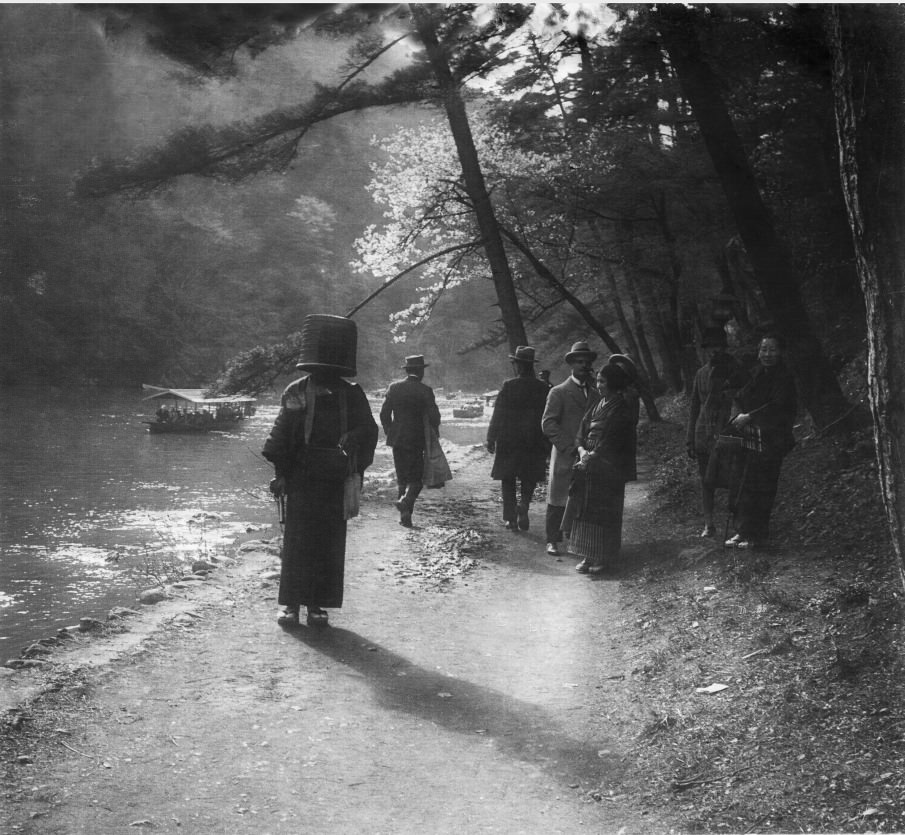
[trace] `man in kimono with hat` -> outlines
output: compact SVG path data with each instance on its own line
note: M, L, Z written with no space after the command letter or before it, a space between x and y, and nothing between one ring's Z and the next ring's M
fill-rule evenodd
M592 363L597 359L597 353L592 351L586 341L575 342L564 358L572 372L567 379L549 390L542 419L542 430L552 445L548 486L546 518L546 552L554 557L560 554L559 545L564 537L561 528L572 475L572 467L576 460L576 436L583 416L588 409L596 405L600 398L594 383Z
M432 388L423 383L424 372L428 365L421 354L406 357L404 367L407 379L390 384L380 414L380 421L386 434L386 442L392 449L397 481L398 495L396 506L400 513L400 524L406 527L412 527L412 516L415 503L423 487L423 477L425 442L425 422L437 430L440 424L440 414Z
M276 497L285 497L286 503L278 602L285 607L277 621L282 626L298 626L301 606L306 606L308 626L327 626L327 608L340 608L343 602L345 549L347 528L344 500L345 478L354 471L361 476L372 462L379 433L364 391L356 384L344 378L356 376L357 329L353 320L325 314L309 314L303 323L301 355L297 368L306 374L289 385L282 394L280 412L264 445L263 456L275 466L275 477L270 488ZM324 460L333 461L334 467L324 467Z

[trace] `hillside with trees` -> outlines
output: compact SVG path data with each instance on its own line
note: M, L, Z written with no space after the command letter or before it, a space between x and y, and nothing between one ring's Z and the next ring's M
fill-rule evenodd
M3 151L7 172L3 201L3 377L8 381L65 373L78 380L211 378L226 368L220 387L266 386L291 366L292 335L305 311L355 312L363 333L364 376L379 381L395 374L399 355L417 350L443 357L439 373L446 385L484 384L507 349L528 341L554 360L574 338L592 338L610 352L629 351L645 371L647 394L686 391L697 362L694 345L704 325L723 324L742 358L767 328L783 335L814 433L844 432L860 411L838 375L865 364L885 501L900 552L902 497L901 345L902 69L897 57L905 27L901 6L736 5L301 5L54 7L47 27L28 6L4 6Z

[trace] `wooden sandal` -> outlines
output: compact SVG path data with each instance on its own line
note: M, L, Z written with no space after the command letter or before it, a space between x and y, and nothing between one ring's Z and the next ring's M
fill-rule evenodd
M307 615L307 624L310 626L328 626L328 612L318 607L309 607Z
M282 626L295 626L299 625L299 611L298 607L287 607L279 615L277 619L277 623Z

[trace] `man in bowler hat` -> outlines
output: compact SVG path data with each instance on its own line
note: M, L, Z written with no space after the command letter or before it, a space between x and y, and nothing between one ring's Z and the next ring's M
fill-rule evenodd
M597 356L585 341L575 342L565 357L566 363L570 366L571 374L565 381L551 388L548 394L542 420L543 433L552 445L548 486L546 518L546 549L548 554L556 556L560 554L559 545L563 538L561 527L570 485L573 465L576 460L576 437L582 417L588 409L596 405L600 398L593 381L593 363Z
M386 434L386 444L392 448L398 491L396 506L400 513L400 524L406 527L412 527L412 515L416 500L422 489L425 445L425 419L435 430L440 424L440 414L432 388L423 383L424 372L428 365L420 354L406 357L404 367L407 379L390 384L380 414L380 421Z
M530 346L519 346L509 356L516 376L505 381L498 394L487 434L486 445L488 451L495 455L491 477L501 481L504 521L509 531L529 530L529 508L536 485L545 477L548 444L542 430L541 421L549 387L535 376L535 349ZM520 486L520 500L517 504L517 486Z

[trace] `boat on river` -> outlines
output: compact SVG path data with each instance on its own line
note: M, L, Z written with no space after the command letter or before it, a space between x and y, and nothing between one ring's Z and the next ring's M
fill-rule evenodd
M177 433L188 434L227 430L237 427L242 421L255 413L255 398L243 395L228 395L217 397L206 397L204 389L172 389L143 384L142 388L149 393L142 399L160 401L153 420L144 421L150 433Z
M472 402L459 407L454 407L452 411L454 418L472 419L482 417L484 412L484 405L480 402Z

